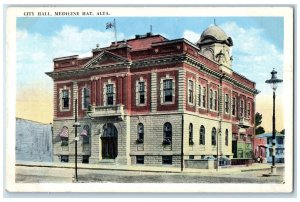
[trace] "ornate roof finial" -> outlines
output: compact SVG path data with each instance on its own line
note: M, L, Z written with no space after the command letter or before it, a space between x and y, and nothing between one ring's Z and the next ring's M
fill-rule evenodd
M97 50L99 48L99 44L97 42L96 46Z

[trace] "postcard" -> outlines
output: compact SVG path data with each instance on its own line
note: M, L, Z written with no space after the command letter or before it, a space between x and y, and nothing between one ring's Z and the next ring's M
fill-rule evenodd
M87 7L55 6L8 6L6 10L6 120L6 190L13 192L169 192L182 193L186 192L205 193L211 192L226 193L289 193L293 191L294 176L293 89L294 52L293 45L294 7L259 6L255 7L147 6L108 7L102 6Z

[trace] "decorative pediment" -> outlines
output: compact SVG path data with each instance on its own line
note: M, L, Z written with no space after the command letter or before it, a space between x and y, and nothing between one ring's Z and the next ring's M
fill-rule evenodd
M83 68L92 68L99 67L103 65L114 64L120 64L129 62L129 60L128 59L118 55L112 53L107 51L102 51L94 58L85 64Z

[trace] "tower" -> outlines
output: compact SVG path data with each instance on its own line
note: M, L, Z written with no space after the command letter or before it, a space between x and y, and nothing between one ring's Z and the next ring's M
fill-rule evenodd
M229 38L226 33L219 27L216 25L212 25L207 28L207 29L203 31L200 38L197 43L197 45L200 49L200 53L210 59L218 63L223 72L232 73L231 67L232 65L232 59L231 52L230 50L233 45L233 42L230 36Z

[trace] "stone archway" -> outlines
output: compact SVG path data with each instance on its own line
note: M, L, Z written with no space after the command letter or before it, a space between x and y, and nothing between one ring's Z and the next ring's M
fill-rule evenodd
M118 132L114 124L110 123L106 123L103 127L103 133L101 137L102 147L102 159L114 159L117 157L118 153Z

